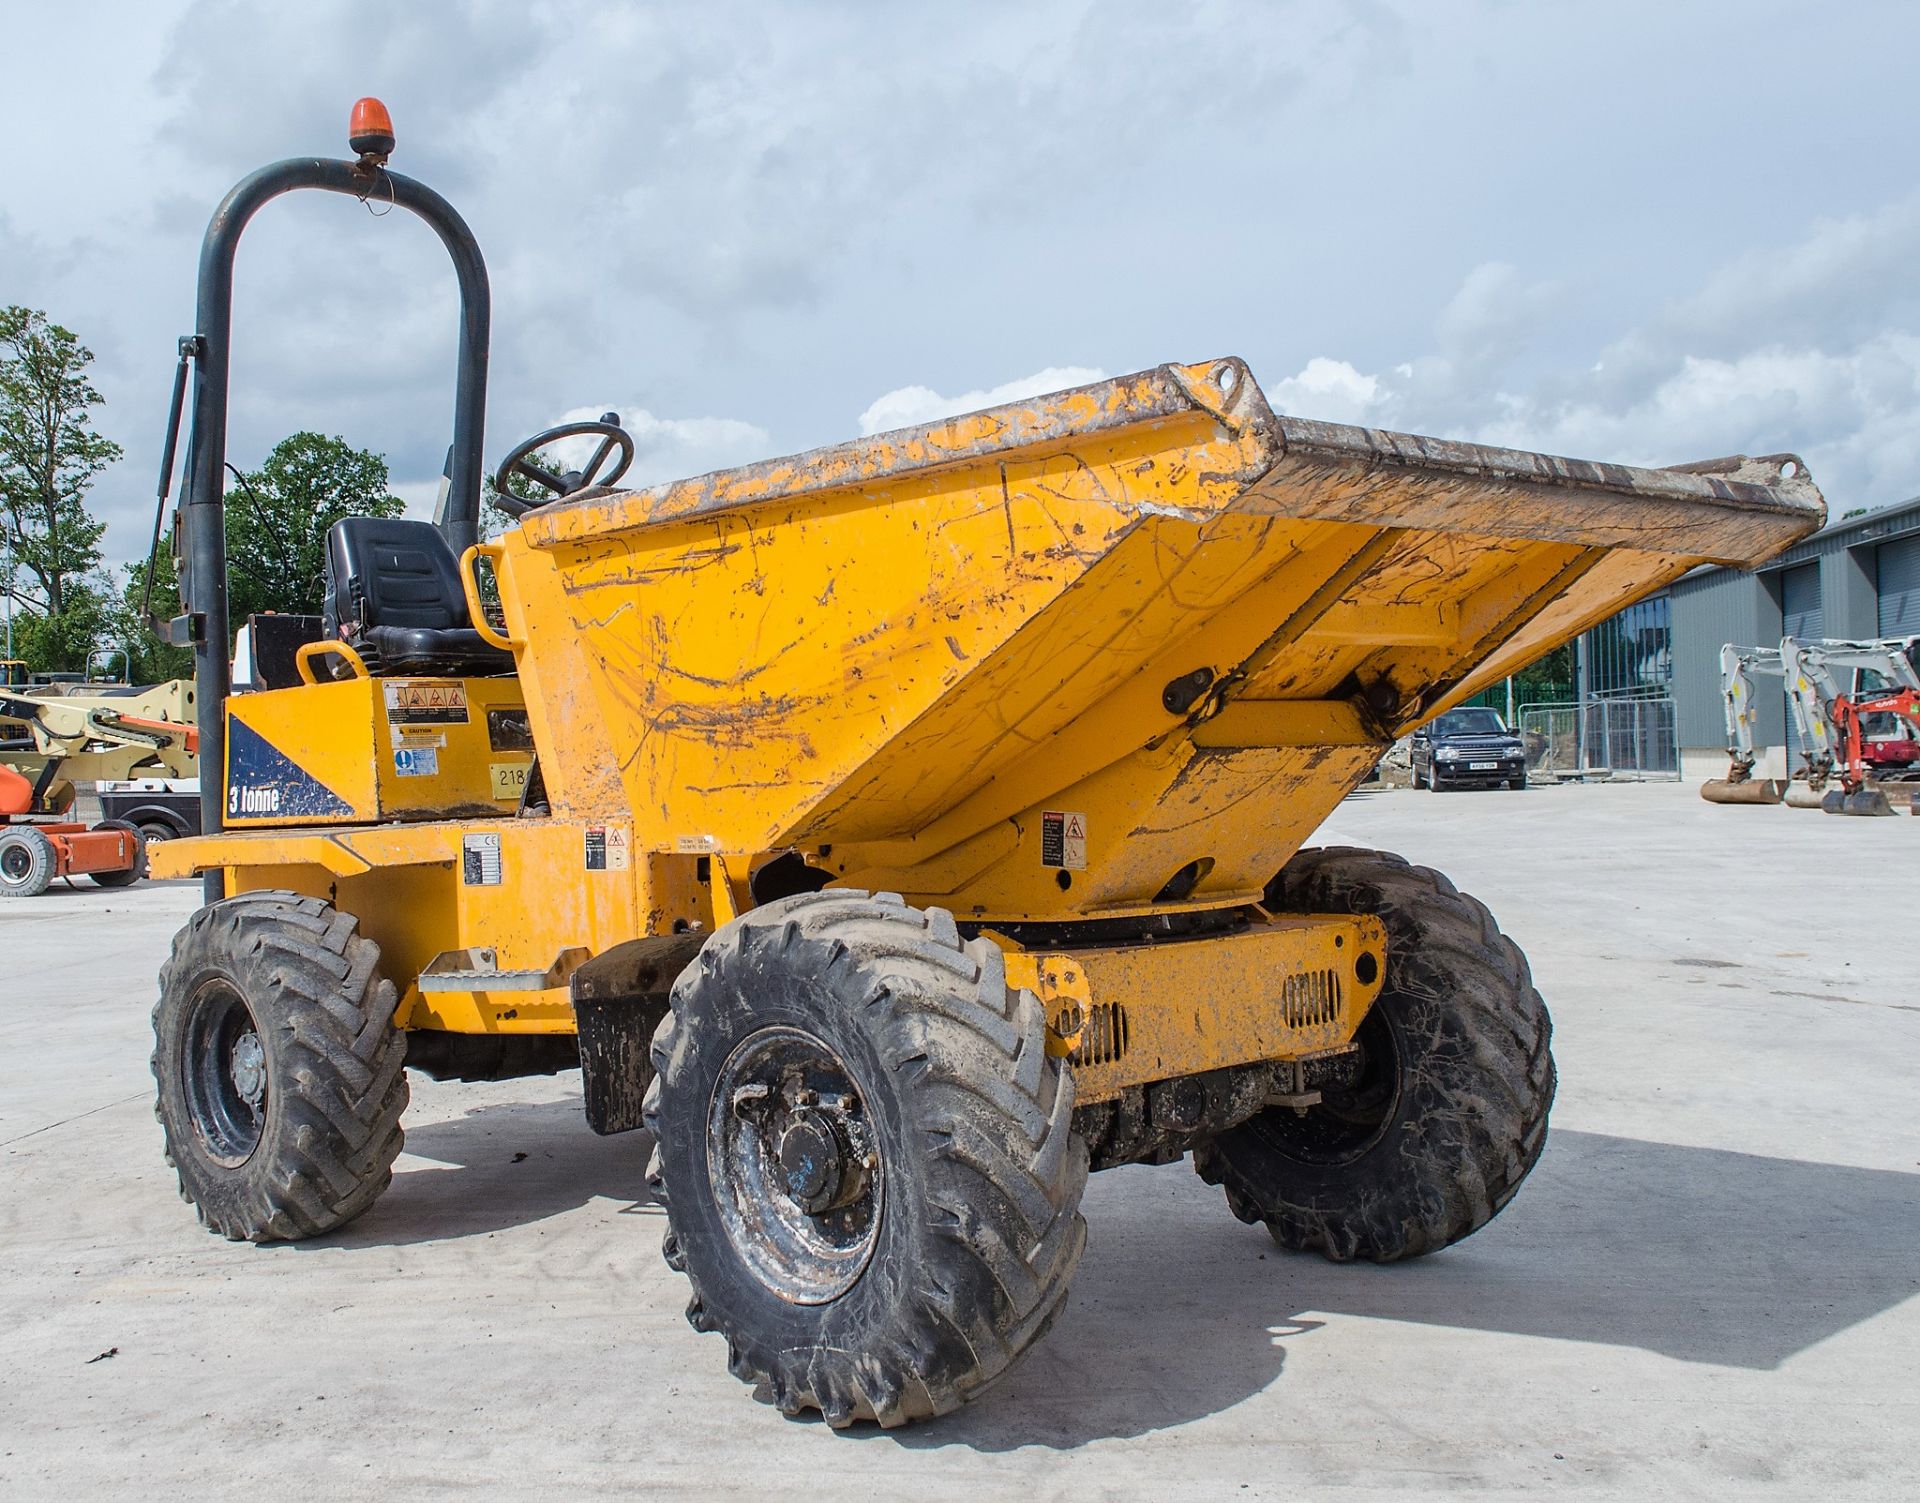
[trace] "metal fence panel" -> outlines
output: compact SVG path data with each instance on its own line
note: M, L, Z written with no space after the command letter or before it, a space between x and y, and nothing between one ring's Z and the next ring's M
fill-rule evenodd
M1546 777L1600 777L1642 780L1675 780L1680 776L1675 701L1671 696L1592 696L1584 702L1523 705L1519 711L1519 730L1527 746L1530 773Z

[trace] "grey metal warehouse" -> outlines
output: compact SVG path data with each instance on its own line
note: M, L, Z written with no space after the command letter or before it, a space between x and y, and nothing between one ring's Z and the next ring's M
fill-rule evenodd
M1770 645L1784 637L1900 637L1920 635L1920 499L1836 523L1786 551L1761 570L1700 568L1669 588L1674 714L1683 778L1723 777L1726 772L1726 719L1720 699L1720 647L1726 641ZM1771 749L1759 767L1768 775L1785 776L1788 727L1785 692L1763 692L1762 738Z
M1584 635L1576 647L1577 680L1551 703L1517 707L1517 720L1552 748L1554 775L1681 777L1694 782L1725 775L1727 760L1719 655L1723 643L1776 646L1782 637L1859 639L1920 636L1920 497L1897 506L1835 522L1755 572L1705 566ZM1784 776L1790 771L1790 729L1784 687L1762 679L1761 775ZM1497 689L1480 700L1500 706Z

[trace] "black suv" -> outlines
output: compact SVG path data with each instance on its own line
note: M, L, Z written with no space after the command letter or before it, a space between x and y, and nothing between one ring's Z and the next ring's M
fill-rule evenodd
M1413 787L1434 789L1462 786L1525 788L1527 784L1525 751L1520 737L1506 727L1499 714L1490 708L1470 707L1450 710L1412 735L1410 754Z

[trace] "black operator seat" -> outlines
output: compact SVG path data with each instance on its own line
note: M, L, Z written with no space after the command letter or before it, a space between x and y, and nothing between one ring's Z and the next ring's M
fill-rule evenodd
M435 525L424 521L356 516L336 521L329 533L324 621L325 635L353 646L374 676L494 676L514 672L513 654L488 644L472 627L453 550Z

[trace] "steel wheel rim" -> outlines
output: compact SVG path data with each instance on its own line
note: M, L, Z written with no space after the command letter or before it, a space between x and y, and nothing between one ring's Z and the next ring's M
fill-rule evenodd
M15 841L0 849L0 880L4 880L10 885L19 885L25 882L31 874L33 866L33 854L23 842Z
M791 1304L829 1304L855 1285L870 1261L878 1236L884 1197L884 1167L864 1096L846 1062L825 1042L798 1027L763 1028L737 1043L720 1070L710 1102L707 1165L714 1206L736 1256L768 1291Z
M241 994L223 978L204 983L190 1001L182 1066L182 1083L192 1127L206 1153L224 1167L236 1167L246 1162L257 1149L263 1135L271 1087L263 1043L254 1017Z

